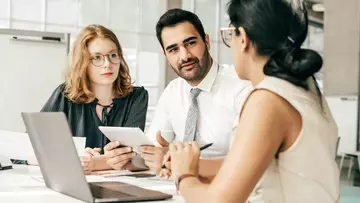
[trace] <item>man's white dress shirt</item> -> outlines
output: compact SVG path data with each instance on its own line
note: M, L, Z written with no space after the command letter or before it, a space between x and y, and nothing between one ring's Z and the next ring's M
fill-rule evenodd
M155 144L158 144L156 140L156 133L158 130L162 131L162 136L169 142L184 142L185 123L190 103L190 92L191 88L199 88L202 90L197 98L199 111L197 126L196 140L202 145L209 143L214 144L201 152L201 158L221 158L225 156L229 149L230 143L238 122L238 118L241 104L251 90L251 85L248 81L240 80L234 71L226 70L213 61L213 65L203 80L195 87L190 86L187 81L179 77L170 82L162 94L159 100L154 117L147 134Z

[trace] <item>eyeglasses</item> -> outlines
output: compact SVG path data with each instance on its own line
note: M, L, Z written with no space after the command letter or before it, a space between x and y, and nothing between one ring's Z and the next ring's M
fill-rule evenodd
M114 53L104 54L106 55L98 54L96 55L91 57L90 60L91 60L93 65L98 67L104 64L105 60L105 57L107 57L112 64L117 64L121 61L119 53L115 52Z
M220 29L222 40L226 46L230 48L230 45L232 37L232 31L236 30L235 29L235 27L222 27L224 28L220 28Z

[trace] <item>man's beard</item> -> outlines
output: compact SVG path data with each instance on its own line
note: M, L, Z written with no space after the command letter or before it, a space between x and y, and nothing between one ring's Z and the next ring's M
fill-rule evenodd
M207 73L210 68L210 58L208 50L206 48L200 60L196 57L190 58L186 61L181 61L181 64L177 66L177 68L172 67L178 76L184 79L189 82L192 82L201 80L205 77ZM187 63L194 63L194 67L189 71L184 70L182 66Z

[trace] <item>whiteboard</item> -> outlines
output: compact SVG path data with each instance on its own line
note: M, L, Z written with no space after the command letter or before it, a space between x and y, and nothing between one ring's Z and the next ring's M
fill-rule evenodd
M25 128L20 113L23 112L32 112L40 111L42 107L55 89L60 83L64 82L67 61L66 58L69 48L69 33L59 33L18 30L4 29L0 29L0 84L0 130L5 130L19 132L25 132ZM61 41L53 40L44 40L41 36L54 37Z
M357 140L357 107L358 109L357 103L358 101L357 96L347 95L342 96L327 96L326 99L333 116L338 126L338 136L341 137L339 142L338 155L339 155L343 152L356 152Z

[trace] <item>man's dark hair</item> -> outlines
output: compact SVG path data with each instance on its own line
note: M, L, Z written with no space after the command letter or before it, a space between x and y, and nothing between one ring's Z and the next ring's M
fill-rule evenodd
M195 28L205 43L205 36L206 36L203 25L197 15L191 12L184 10L176 8L177 9L171 9L164 13L160 18L156 25L156 34L158 39L160 43L163 48L163 43L161 35L162 31L165 27L173 27L180 23L187 22L191 23Z

